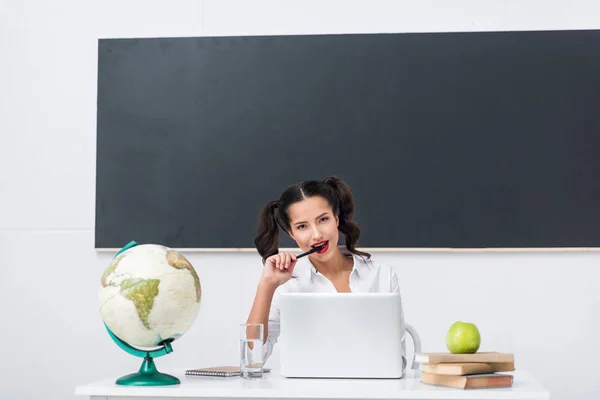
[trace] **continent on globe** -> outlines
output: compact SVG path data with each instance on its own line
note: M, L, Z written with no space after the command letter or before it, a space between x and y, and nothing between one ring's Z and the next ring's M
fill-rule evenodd
M107 280L110 275L116 270L119 264L119 263L124 256L123 252L121 254L114 258L109 266L105 270L101 279L101 283L103 287L105 287L110 284L106 282L108 281Z
M148 317L152 309L154 298L159 294L159 279L150 279L146 280L137 278L135 279L127 279L121 282L121 292L124 297L133 302L137 310L139 316L142 322L147 329L151 328L148 321Z
M170 265L175 268L180 269L187 269L191 273L194 280L196 291L196 296L198 302L201 298L201 287L199 278L196 272L192 266L189 262L184 256L177 252L172 250L167 250L167 260Z

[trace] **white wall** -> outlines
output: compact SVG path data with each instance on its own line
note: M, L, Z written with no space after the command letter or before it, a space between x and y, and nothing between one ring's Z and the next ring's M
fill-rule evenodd
M93 248L95 169L95 142L97 41L99 37L193 36L208 35L491 30L571 29L600 28L600 7L596 1L511 0L501 1L323 1L163 1L0 0L0 296L0 398L72 399L75 385L136 370L141 362L118 349L105 333L96 306L96 285L112 254L97 254ZM553 392L553 399L598 399L600 390L596 359L600 358L600 295L594 294L600 274L600 253L488 253L466 254L428 253L373 254L383 262L393 263L400 275L407 320L421 332L425 351L443 351L446 328L456 319L475 321L483 332L482 350L515 351L518 368L528 369ZM201 312L194 328L174 345L174 353L157 361L160 369L237 362L237 324L245 320L262 266L255 254L189 254L202 280L204 294ZM277 350L269 363L275 366L279 358Z

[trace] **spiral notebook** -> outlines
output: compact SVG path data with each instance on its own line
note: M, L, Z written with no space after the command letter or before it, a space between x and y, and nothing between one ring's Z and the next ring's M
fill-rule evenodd
M241 376L240 367L230 366L216 366L218 367L202 368L190 369L186 370L185 374L193 376L207 376L224 377ZM268 373L270 370L268 367L263 370L264 373Z

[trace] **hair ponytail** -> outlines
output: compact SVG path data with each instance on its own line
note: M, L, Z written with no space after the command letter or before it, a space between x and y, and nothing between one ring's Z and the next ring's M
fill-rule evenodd
M340 179L334 176L331 176L324 179L323 183L333 189L336 200L336 204L332 205L334 210L338 214L339 222L338 230L344 235L346 249L352 253L370 258L371 254L355 249L360 235L360 228L352 219L354 215L354 199L350 187Z
M276 209L279 205L279 201L270 201L261 211L259 217L257 233L254 242L256 247L264 262L270 256L278 253L279 243L279 232L276 215L275 216Z

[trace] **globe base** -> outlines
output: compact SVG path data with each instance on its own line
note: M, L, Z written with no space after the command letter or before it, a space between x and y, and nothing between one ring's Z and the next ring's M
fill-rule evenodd
M176 377L171 375L162 373L157 370L152 357L146 356L139 371L136 373L129 374L119 378L116 380L116 384L127 386L158 386L175 385L180 384L180 380Z

